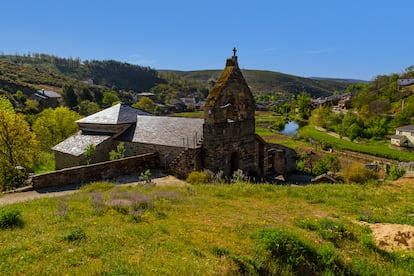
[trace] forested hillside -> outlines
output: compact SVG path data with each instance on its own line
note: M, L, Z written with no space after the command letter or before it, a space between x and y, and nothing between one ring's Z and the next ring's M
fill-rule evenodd
M157 77L157 72L149 67L142 67L137 65L133 65L112 60L103 61L89 60L82 61L78 58L74 59L70 58L60 58L55 56L43 54L20 55L6 55L0 56L0 61L7 61L19 65L23 65L37 69L41 71L56 74L63 75L80 80L92 79L95 84L108 86L108 87L121 90L146 91L158 83L163 83L164 81Z
M339 80L311 79L281 73L277 72L256 70L241 70L254 95L277 95L283 98L290 95L297 95L303 92L308 93L311 97L316 98L322 96L332 95L336 91L342 91L352 83ZM213 84L218 78L220 76L221 70L204 70L200 71L173 71L178 75L187 79L198 80L208 84Z

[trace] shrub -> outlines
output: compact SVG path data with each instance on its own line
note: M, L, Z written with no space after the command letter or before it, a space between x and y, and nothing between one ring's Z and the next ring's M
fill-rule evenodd
M376 179L378 179L378 175L375 171L365 168L363 165L355 164L351 166L351 167L344 170L343 173L346 182L351 183L365 183L369 180Z
M241 169L237 169L239 170L234 171L232 177L231 182L235 183L248 181L249 179L247 175L245 174L244 173Z
M150 176L151 178L151 171L148 169L146 170L140 174L140 175L139 179L144 182L146 183L150 183L151 181Z
M315 163L314 167L312 172L316 175L320 175L328 172L329 171L334 172L338 172L340 168L340 163L338 157L335 155L325 155Z
M114 150L113 149L110 153L109 151L109 159L111 160L115 160L119 159L124 158L125 154L125 150L124 143L122 142L118 144L117 147L116 151Z
M23 222L21 218L21 213L19 210L15 209L8 209L4 208L6 209L0 209L0 229L12 228L18 226L22 226Z
M388 174L389 179L394 180L395 180L401 177L405 174L405 170L403 168L399 168L399 167L395 165L391 165L389 169Z
M0 170L0 191L3 190L11 190L20 187L24 185L27 178L27 175L25 171L15 167L7 165L3 165Z
M86 239L86 235L83 229L79 228L74 228L76 229L72 229L72 231L63 236L63 239L67 241L72 242L78 241Z
M186 181L191 184L203 184L208 182L209 178L208 174L205 172L194 171L190 173L187 178Z

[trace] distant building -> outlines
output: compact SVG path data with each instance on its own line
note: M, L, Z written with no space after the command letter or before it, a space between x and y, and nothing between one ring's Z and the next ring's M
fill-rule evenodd
M180 98L180 101L185 104L187 110L195 110L196 103L196 99L193 97L182 97L184 98Z
M391 145L393 145L401 147L414 147L414 125L406 125L408 126L403 126L396 128L396 134L391 136Z
M37 100L43 107L47 108L51 107L52 108L58 107L60 104L61 95L58 93L53 91L41 89L41 90L36 91L31 97L30 95L30 99Z
M406 86L414 84L414 78L406 78L402 79L398 79L398 81L397 81L399 86Z
M146 97L152 100L152 101L156 101L157 99L155 94L153 93L147 92L144 92L140 93L133 95L133 102L138 102L142 97Z
M81 82L91 85L95 84L94 83L93 79L86 79Z

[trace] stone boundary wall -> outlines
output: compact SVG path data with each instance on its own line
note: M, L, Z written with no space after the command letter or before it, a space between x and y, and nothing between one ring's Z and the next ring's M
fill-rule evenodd
M109 179L125 175L128 175L141 172L147 169L155 168L159 167L159 157L157 153L149 153L146 154L110 161L62 169L53 172L35 175L31 179L31 181L33 188L38 188L60 186L71 184L78 184Z

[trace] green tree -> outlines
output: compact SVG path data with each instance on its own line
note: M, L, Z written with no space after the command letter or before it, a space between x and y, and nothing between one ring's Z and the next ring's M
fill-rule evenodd
M0 96L0 110L2 110L10 112L14 112L14 109L12 104L9 99L5 96Z
M35 121L33 125L33 130L36 134L38 138L41 143L41 148L44 150L50 150L50 148L78 131L78 126L75 121L79 119L80 115L75 112L70 110L66 107L58 107L54 109L49 108L42 111L39 115Z
M329 120L330 115L331 115L330 107L326 106L321 106L313 110L309 119L310 123L316 126L323 127L327 127Z
M325 155L315 163L312 169L312 172L316 175L320 175L329 171L334 172L338 172L340 169L340 163L338 157L335 155Z
M23 183L23 179L20 174L20 171L16 169L16 166L22 166L26 168L31 168L33 165L34 157L38 151L38 142L34 133L31 132L29 125L25 120L23 114L17 114L10 110L4 109L0 109L0 178L1 190L10 189L18 187Z
M95 156L96 150L96 146L92 144L89 144L86 148L84 154L84 155L86 159L86 163L88 164L92 161L94 154Z
M149 98L144 96L145 97L141 97L139 101L132 105L132 107L147 111L148 112L154 112L155 106L154 102Z
M27 99L24 104L25 105L24 110L25 113L31 114L35 114L39 112L39 102L35 100L29 99Z
M100 108L98 104L94 102L88 101L90 100L86 100L79 103L79 112L81 115L88 116L97 112L100 111Z
M63 89L63 94L62 94L64 101L69 108L72 108L78 105L78 99L73 87L73 86L68 85L70 86L65 86Z
M107 106L111 106L120 102L119 98L118 97L115 93L109 92L105 92L103 96L102 103Z
M309 118L311 111L311 104L310 106L311 99L309 95L305 92L302 92L297 98L297 104L298 114L299 118L306 120Z
M94 96L92 92L87 88L83 88L80 93L79 98L80 101L92 101L94 100Z

